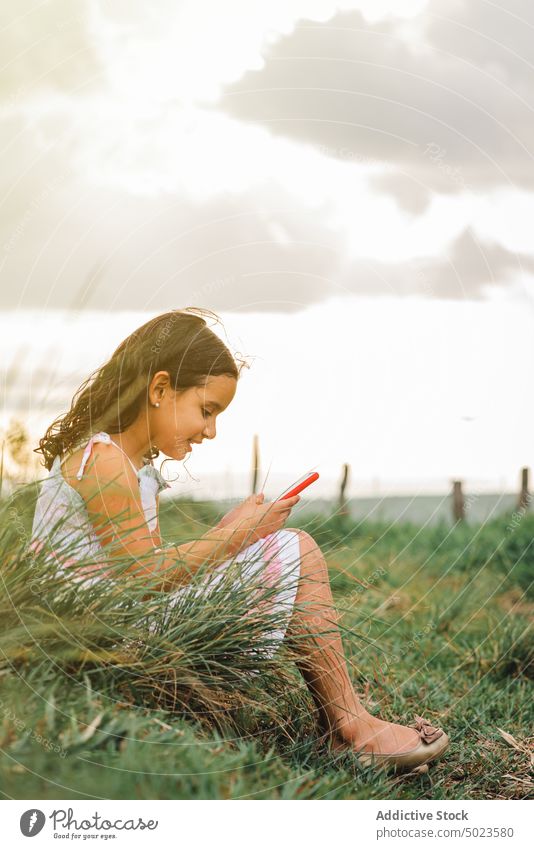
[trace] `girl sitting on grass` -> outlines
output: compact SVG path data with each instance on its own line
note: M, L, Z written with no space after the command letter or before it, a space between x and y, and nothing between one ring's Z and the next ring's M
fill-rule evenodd
M414 726L404 726L379 719L363 708L349 677L324 555L312 537L300 529L283 527L300 496L265 504L263 493L249 497L223 517L218 525L193 542L163 549L158 524L158 494L169 485L151 461L161 453L182 461L195 445L216 437L216 421L235 397L240 371L232 354L202 316L210 312L191 308L161 314L141 326L122 342L108 361L80 387L67 414L55 420L38 444L50 475L42 483L34 515L32 539L37 546L52 543L56 549L77 538L80 554L106 561L110 550L144 563L152 578L160 579L159 589L182 594L200 566L219 573L233 560L253 559L261 575L277 586L273 599L288 611L284 626L276 635L277 641L296 634L302 648L298 666L317 706L322 734L334 751L352 750L363 765L375 764L398 769L412 768L439 757L448 746L448 736L416 714ZM61 538L53 538L62 516Z

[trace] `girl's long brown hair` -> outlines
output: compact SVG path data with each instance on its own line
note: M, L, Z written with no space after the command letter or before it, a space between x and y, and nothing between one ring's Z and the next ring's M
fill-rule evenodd
M173 310L155 317L137 329L121 343L107 362L90 375L75 393L69 411L55 420L49 427L34 452L43 454L45 467L50 470L56 455L65 453L96 432L120 433L135 421L141 409L148 399L148 388L153 375L160 370L168 370L172 387L177 391L203 384L208 377L224 375L238 379L243 366L249 366L246 361L234 357L224 343L207 325L203 315L221 321L213 311L192 307L182 310ZM154 446L145 457L150 460L159 455L159 450Z

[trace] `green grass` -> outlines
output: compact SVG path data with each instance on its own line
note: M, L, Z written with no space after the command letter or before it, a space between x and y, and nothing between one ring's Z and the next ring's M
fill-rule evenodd
M532 798L534 652L532 636L534 557L534 516L526 515L515 525L506 517L478 526L420 528L409 524L390 525L304 515L289 524L306 528L325 550L351 672L356 688L370 711L390 720L409 724L417 712L446 729L452 742L445 756L424 775L382 776L360 769L349 753L335 757L318 743L313 703L295 667L291 648L284 645L273 659L253 661L260 674L251 678L245 647L262 644L264 620L243 621L243 600L224 590L182 608L139 650L127 650L116 639L140 636L133 620L144 604L159 617L165 604L159 593L145 601L128 578L128 603L120 605L110 590L78 595L64 591L39 561L30 564L34 590L29 594L23 546L31 515L31 500L19 499L16 516L3 510L0 537L3 551L0 654L0 763L2 792L7 798L322 799L449 799ZM166 502L160 518L164 540L185 540L204 532L219 517L213 507L184 501Z

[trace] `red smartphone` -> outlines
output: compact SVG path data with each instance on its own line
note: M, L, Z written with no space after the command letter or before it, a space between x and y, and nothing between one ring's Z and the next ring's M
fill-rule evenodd
M306 477L304 481L297 485L288 492L281 496L278 500L283 500L291 497L298 494L303 490L309 486L319 478L319 473L315 472L310 475Z

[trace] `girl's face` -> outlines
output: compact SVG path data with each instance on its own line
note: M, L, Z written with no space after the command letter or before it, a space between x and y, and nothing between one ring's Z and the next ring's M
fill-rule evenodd
M223 375L208 378L205 385L192 387L177 393L171 388L167 372L158 372L153 379L150 394L150 429L152 442L167 456L177 460L183 459L192 449L192 444L201 443L204 438L213 439L216 435L216 417L226 409L233 399L236 392L237 382L234 378ZM160 402L158 408L152 406L156 401Z

